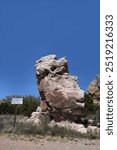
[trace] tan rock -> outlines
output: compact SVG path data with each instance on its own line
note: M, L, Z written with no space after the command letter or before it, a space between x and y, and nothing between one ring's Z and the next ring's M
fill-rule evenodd
M54 127L56 125L59 127L63 127L68 129L71 130L75 131L82 134L90 133L95 134L99 134L100 132L100 128L99 128L96 126L88 126L88 128L85 128L83 124L77 124L73 122L72 123L68 121L55 122L53 119L49 124L50 127Z
M41 106L43 111L47 110L50 115L56 120L67 120L67 119L71 120L75 120L79 119L82 114L82 113L84 106L84 91L80 89L79 85L77 83L77 77L73 76L69 74L67 60L65 57L58 59L57 60L56 55L50 55L43 57L36 62L36 74L38 81L38 88L40 93L41 99L43 102Z
M54 127L56 125L59 127L63 127L69 129L67 130L72 130L77 132L80 133L84 134L87 133L87 128L86 128L81 124L77 124L72 122L72 123L68 121L63 121L59 122L51 121L49 125L50 127Z
M95 134L99 134L100 132L100 128L99 128L96 126L88 126L87 131L87 132Z
M95 80L92 81L87 90L93 99L94 104L95 103L99 103L100 101L100 78L98 75Z

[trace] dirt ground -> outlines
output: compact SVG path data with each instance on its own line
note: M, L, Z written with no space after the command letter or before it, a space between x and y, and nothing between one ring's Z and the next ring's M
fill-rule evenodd
M45 137L47 138L37 137L24 137L12 135L13 136L4 135L0 135L0 150L99 150L99 140L94 140L80 139L69 140L67 139L57 138Z

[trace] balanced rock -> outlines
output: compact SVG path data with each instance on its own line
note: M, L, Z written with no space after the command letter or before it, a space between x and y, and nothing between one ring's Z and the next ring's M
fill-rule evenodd
M94 103L99 103L100 101L100 78L98 75L95 80L92 81L87 90L91 96L93 100Z
M55 120L56 121L69 120L74 121L78 121L80 118L81 117L84 106L84 91L80 89L79 85L77 83L77 77L70 75L69 71L68 70L68 62L67 58L63 57L64 58L57 59L56 55L50 55L43 57L36 61L36 74L38 82L38 88L40 93L41 99L41 108L42 112L47 112L51 118Z

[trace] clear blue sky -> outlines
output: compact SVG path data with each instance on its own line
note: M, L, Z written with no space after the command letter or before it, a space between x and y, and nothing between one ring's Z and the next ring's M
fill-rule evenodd
M86 90L90 82L95 78L96 74L99 74L100 69L99 50L100 52L99 39L99 29L100 31L99 22L99 0L0 0L0 98L3 98L9 95L29 95L29 94L33 95L38 96L37 83L35 75L35 69L34 65L36 60L41 57L48 54L55 54L59 57L67 56L69 60L69 69L72 74L78 76L80 85L82 89Z

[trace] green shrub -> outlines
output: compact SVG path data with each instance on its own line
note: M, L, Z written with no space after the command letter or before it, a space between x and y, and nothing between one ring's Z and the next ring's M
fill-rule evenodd
M100 122L100 105L98 104L93 103L93 99L92 99L91 95L87 94L85 94L85 108L83 114L83 118L87 119L85 120L92 119L94 120L94 123L95 125Z
M36 111L37 108L40 104L40 102L36 97L32 96L27 96L23 97L23 104L19 106L21 107L18 109L22 112L18 112L21 114L21 113L26 116L30 117L31 113L35 111Z

